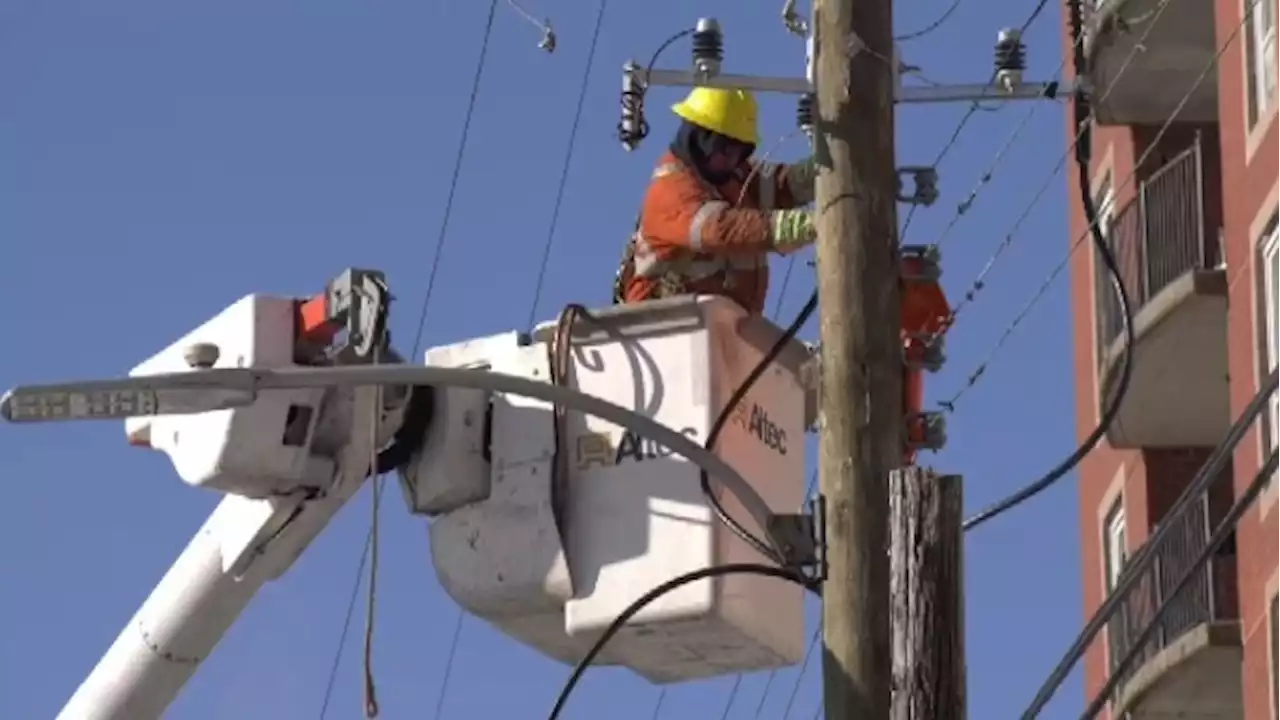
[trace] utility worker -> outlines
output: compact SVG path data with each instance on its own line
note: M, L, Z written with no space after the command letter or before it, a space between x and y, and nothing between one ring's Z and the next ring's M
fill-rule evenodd
M615 280L614 303L630 303L685 294L713 294L730 298L752 313L762 313L768 290L768 253L787 254L814 242L815 232L810 211L798 209L812 201L815 167L811 159L794 164L760 162L750 159L758 144L757 103L752 94L743 90L699 87L671 109L683 120L669 149L660 160L652 176L636 226Z

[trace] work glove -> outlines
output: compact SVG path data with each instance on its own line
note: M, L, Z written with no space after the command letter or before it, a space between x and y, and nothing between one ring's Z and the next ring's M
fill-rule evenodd
M771 213L773 236L773 248L780 254L788 254L813 243L816 238L816 232L810 211L797 209L775 211Z

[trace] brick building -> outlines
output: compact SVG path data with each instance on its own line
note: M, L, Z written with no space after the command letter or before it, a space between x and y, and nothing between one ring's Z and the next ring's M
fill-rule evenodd
M1100 605L1127 560L1162 522L1172 527L1165 541L1148 549L1157 558L1084 658L1089 694L1098 692L1115 662L1133 647L1138 632L1206 541L1212 525L1251 483L1277 444L1280 408L1274 398L1235 449L1221 477L1181 515L1165 514L1276 366L1280 330L1277 189L1276 0L1084 0L1085 54L1096 94L1090 191L1132 301L1136 339L1131 387L1107 438L1079 467L1085 610L1091 614ZM1275 480L1241 521L1233 538L1175 599L1153 640L1143 647L1107 707L1111 716L1276 719L1277 493ZM1086 242L1071 263L1078 436L1090 434L1120 376L1120 313L1098 255ZM1072 243L1086 233L1083 204L1072 172L1070 183L1070 234ZM1068 110L1070 138L1077 130Z

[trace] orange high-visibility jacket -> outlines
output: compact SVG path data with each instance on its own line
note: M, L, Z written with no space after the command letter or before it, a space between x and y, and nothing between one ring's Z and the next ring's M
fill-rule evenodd
M615 300L628 303L683 294L711 294L729 297L751 312L762 313L768 289L768 253L772 248L772 226L768 210L797 208L813 200L813 187L797 187L788 164L749 161L727 183L714 187L669 151L659 160L646 194L638 223L619 272Z

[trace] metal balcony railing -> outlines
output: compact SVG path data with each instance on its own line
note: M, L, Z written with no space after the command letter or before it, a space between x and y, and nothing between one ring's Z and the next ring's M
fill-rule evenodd
M1221 260L1217 238L1210 240L1206 231L1205 204L1201 145L1198 139L1192 146L1178 155L1139 185L1137 197L1111 215L1108 208L1099 208L1100 228L1117 263L1135 315L1153 298L1172 282L1188 272L1216 267ZM1095 254L1095 282L1098 360L1102 363L1110 346L1120 334L1123 319L1119 302L1101 258Z
M1196 558L1205 548L1212 531L1206 492L1178 513L1163 520L1171 527L1159 544L1148 548L1153 560L1107 623L1108 653L1110 669L1133 650L1137 655L1115 687L1121 689L1144 663L1184 634L1202 624L1220 619L1216 588L1216 563L1210 562L1194 570L1193 579L1180 592L1174 593L1179 579L1195 565ZM1154 635L1135 651L1135 645L1160 606L1171 597L1170 607L1159 620Z

